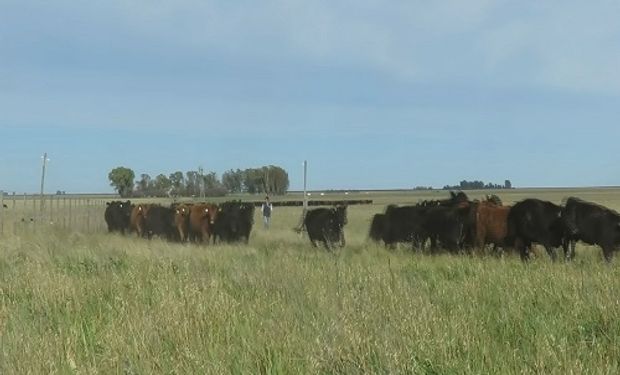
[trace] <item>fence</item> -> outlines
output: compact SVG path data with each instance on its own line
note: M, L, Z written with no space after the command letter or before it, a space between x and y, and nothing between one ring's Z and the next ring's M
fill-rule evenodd
M104 215L106 203L112 199L75 197L52 195L45 195L42 201L40 196L28 195L19 196L13 195L7 196L0 192L0 235L35 233L43 228L61 228L86 233L94 233L107 231ZM310 200L307 205L312 206L334 205L339 203L348 205L373 204L373 200ZM298 200L292 201L274 201L273 206L302 206L304 201ZM255 206L260 206L263 201L251 201ZM168 202L162 199L159 203Z
M0 193L0 235L33 233L43 228L55 227L69 229L86 233L92 233L105 231L104 211L106 206L105 199L92 198L70 197L51 195L44 196L43 200L38 196L4 196Z

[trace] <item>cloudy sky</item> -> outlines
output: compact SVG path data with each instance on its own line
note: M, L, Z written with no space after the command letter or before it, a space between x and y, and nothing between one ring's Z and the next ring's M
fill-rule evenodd
M35 193L39 187L42 152L50 153L47 192L112 192L106 174L120 164L131 168L139 175L203 169L216 172L275 164L288 170L292 189L302 188L302 160L309 161L309 186L314 189L341 188L349 189L406 188L421 185L441 186L469 178L502 183L508 178L517 186L567 186L620 185L620 32L620 1L406 1L268 0L264 1L158 0L52 1L0 0L0 190Z

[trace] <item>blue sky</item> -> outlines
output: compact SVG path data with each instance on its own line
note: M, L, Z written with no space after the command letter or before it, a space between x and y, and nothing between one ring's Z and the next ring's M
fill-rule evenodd
M302 188L302 160L309 161L309 186L313 189L372 189L454 184L465 178L501 183L508 178L517 186L577 186L620 185L620 153L616 152L620 130L620 3L616 1L393 1L233 1L183 0L171 2L144 0L42 1L0 0L0 190L35 193L39 188L42 152L50 153L46 191L112 192L106 174L118 165L130 167L139 175L195 170L200 166L215 172L273 164L288 170L292 189Z

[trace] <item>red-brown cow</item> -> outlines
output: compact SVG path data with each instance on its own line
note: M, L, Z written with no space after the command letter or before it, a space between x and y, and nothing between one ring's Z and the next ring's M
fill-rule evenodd
M131 213L130 220L130 231L135 231L139 237L143 237L146 235L145 230L145 219L146 213L151 205L147 204L140 204L134 206Z
M218 212L218 206L214 204L210 204L198 204L191 207L189 218L189 237L191 241L208 243L213 232L213 228Z
M472 235L474 247L481 250L488 244L493 244L494 248L507 246L505 242L508 232L507 218L511 208L510 206L502 206L500 202L487 198L486 201L472 203L471 217L473 225L472 228L473 232Z
M171 206L174 210L174 223L177 230L179 234L179 238L181 242L187 241L189 233L190 214L192 206L191 204L176 204Z

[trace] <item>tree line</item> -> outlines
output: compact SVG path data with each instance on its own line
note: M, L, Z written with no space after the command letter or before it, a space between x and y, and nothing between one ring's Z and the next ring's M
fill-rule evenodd
M281 195L287 193L289 186L288 172L278 166L270 165L256 168L229 170L223 173L221 179L212 171L206 172L201 168L194 171L176 171L167 175L162 173L153 177L145 173L141 174L137 180L135 172L129 168L121 166L113 169L109 172L108 177L111 186L123 197L155 197L178 196L223 196L229 193L240 193Z
M443 190L469 190L492 189L512 189L512 184L510 180L505 180L503 185L499 184L487 183L486 184L482 181L474 180L476 181L471 181L463 180L457 185L452 185L454 186L447 185L443 187Z

